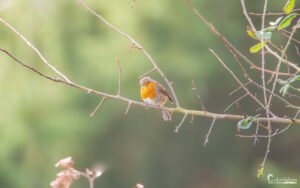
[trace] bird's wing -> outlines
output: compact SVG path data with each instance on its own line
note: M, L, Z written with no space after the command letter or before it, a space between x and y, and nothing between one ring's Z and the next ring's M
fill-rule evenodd
M173 100L170 94L161 84L157 83L157 88L159 92L167 96L171 103L172 101L173 103Z

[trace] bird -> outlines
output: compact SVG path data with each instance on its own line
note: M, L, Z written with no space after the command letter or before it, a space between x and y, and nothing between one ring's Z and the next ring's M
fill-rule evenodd
M142 77L139 82L141 87L140 93L142 100L147 104L152 105L156 105L160 107L165 107L168 101L173 102L173 100L170 94L167 89L164 88L160 83L155 80L154 80L149 77ZM162 110L163 118L165 121L169 121L171 120L171 116L170 112L166 110Z

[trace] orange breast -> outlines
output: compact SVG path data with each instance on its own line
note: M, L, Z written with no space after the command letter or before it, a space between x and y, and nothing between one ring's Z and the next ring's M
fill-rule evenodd
M150 83L146 86L141 87L141 98L144 99L151 98L149 99L154 99L156 97L155 82L152 82Z

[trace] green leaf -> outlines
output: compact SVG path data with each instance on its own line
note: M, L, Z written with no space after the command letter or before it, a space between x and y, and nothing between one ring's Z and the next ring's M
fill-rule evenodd
M260 167L262 168L258 169L257 174L258 179L260 177L264 174L264 167Z
M291 79L290 82L291 83L296 81L300 81L300 75L297 75Z
M283 9L286 14L288 14L294 9L295 5L295 0L288 0L285 6L284 5L284 9Z
M252 125L253 123L256 119L256 117L255 117L250 116L246 118L239 121L238 124L237 123L239 129L249 129Z
M291 24L292 20L298 15L296 13L292 13L290 14L283 19L278 26L278 30L279 30L283 29L287 27Z
M251 47L250 50L251 53L255 53L259 52L262 48L267 42L267 41L262 42L264 43L260 42L257 44Z
M278 27L276 26L269 26L271 27L267 27L263 29L263 32L270 32L276 29Z
M249 37L250 35L250 37L258 40L257 36L256 36L255 32L249 29L247 29L247 33Z

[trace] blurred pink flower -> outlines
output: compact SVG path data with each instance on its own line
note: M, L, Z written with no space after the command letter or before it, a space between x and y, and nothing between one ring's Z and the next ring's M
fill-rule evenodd
M67 158L61 160L54 166L59 167L65 169L57 174L56 179L51 182L50 185L53 188L69 188L73 182L73 181L78 179L80 177L81 173L73 168L73 164L74 164L71 157L67 157Z
M74 163L72 159L72 157L69 157L62 159L58 162L56 163L55 167L59 167L64 169L68 169L73 167Z

